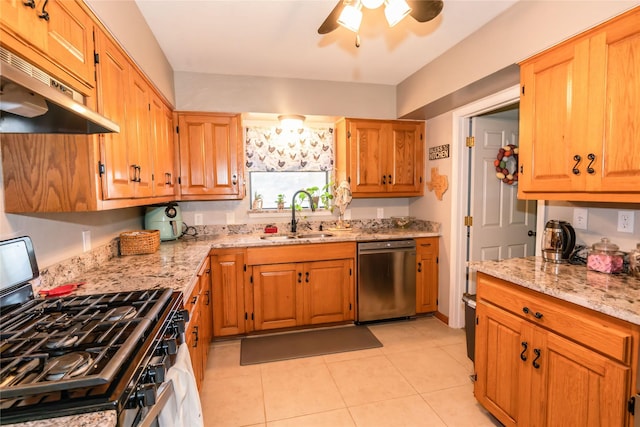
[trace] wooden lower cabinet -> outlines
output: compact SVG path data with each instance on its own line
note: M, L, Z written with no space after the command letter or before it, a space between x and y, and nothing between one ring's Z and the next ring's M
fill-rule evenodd
M351 301L352 260L343 259L314 262L259 265L253 267L254 330L262 330L347 321L353 319L353 305Z
M245 315L245 298L244 249L216 249L211 252L212 281L213 291L213 336L217 337L244 334L247 329Z
M518 285L478 273L475 367L477 378L474 391L476 399L505 426L625 426L631 423L626 401L631 397L637 370L638 340L637 327L553 298L520 289Z
M209 345L212 338L212 319L211 276L210 261L208 257L198 273L197 283L189 296L184 302L185 309L189 311L189 319L185 333L186 343L189 349L190 356L196 382L198 389L202 388L201 387L207 362Z
M439 237L416 238L416 313L426 313L438 311L438 286L439 274L438 270L439 252Z

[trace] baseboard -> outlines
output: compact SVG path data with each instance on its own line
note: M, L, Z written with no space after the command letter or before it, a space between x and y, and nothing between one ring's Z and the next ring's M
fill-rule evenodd
M435 317L447 325L449 325L449 320L448 316L445 315L438 311L435 312Z

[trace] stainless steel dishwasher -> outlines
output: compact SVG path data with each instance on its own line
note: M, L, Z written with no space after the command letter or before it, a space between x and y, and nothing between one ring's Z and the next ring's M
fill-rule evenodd
M356 323L380 320L412 317L416 314L416 245L414 240L395 240L358 243L358 274L357 297L358 306Z

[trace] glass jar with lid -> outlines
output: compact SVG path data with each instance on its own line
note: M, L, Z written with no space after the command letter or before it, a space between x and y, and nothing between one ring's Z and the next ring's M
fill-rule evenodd
M605 273L620 273L623 269L624 254L619 251L619 246L613 243L607 238L602 238L600 242L594 243L588 254L587 261L587 269Z
M638 243L635 250L631 251L629 254L629 271L631 275L637 278L640 278L640 243Z

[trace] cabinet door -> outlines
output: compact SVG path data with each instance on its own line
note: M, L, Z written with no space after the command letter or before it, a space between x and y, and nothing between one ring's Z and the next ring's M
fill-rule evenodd
M152 174L152 165L153 159L152 155L150 133L152 128L150 116L150 95L151 89L138 72L131 69L129 86L130 94L130 107L127 113L127 125L129 126L128 137L131 138L129 148L130 167L133 167L135 171L135 197L150 197L153 195Z
M314 324L336 322L341 322L347 320L351 317L352 308L350 294L351 260L332 260L307 263L304 266L303 278L304 296L304 324Z
M475 367L477 378L474 387L474 392L476 399L506 426L527 425L527 421L520 415L527 412L523 406L528 396L527 382L525 377L530 370L526 369L531 360L532 353L531 340L527 338L525 330L527 326L525 321L503 310L479 301L477 305L476 314L477 318L475 352Z
M95 86L94 69L94 61L93 24L91 19L76 1L62 0L49 0L38 5L39 15L48 13L48 20L41 19L42 25L46 27L46 53L54 62L79 79L85 82L91 87Z
M201 291L201 299L200 303L201 317L201 338L204 356L203 369L206 365L206 361L209 349L209 345L213 337L213 306L212 283L211 264L209 256L205 261L205 263L199 273L199 279Z
M246 331L245 324L244 280L244 252L236 250L222 250L214 252L212 256L214 314L214 336L225 336L242 334Z
M531 402L531 425L562 426L620 426L627 425L627 413L626 406L628 385L630 380L630 368L615 362L595 352L552 333L539 330L538 336L543 337L535 341L535 347L541 354L535 368L531 366L532 375ZM546 346L541 343L546 341Z
M590 86L591 108L590 115L594 118L588 122L592 127L590 133L595 140L593 152L596 156L594 167L594 174L589 177L589 190L613 192L639 192L640 184L640 127L638 123L640 116L640 61L637 56L640 51L640 7L635 12L602 28L591 40L591 55L590 68L592 84Z
M32 45L42 50L46 47L46 32L44 26L36 27L37 15L44 0L34 1L33 8L29 6L25 0L0 0L0 22L5 29L10 29L21 37L27 40ZM40 3L39 10L36 3Z
M387 168L387 176L388 190L394 193L416 193L418 195L423 193L422 179L423 171L423 138L422 125L413 123L402 123L394 122L391 128L391 132L389 142L389 152L387 158L389 164Z
M100 134L101 146L101 156L105 171L102 177L103 199L110 199L131 198L134 194L134 171L130 168L131 162L129 145L133 143L133 137L129 136L130 126L126 126L129 106L128 92L130 67L127 59L115 45L102 32L96 31L96 41L99 59L97 66L98 83L98 112L120 125L120 133Z
M240 119L239 115L207 114L192 114L180 113L179 118L179 131L181 188L183 199L189 200L224 199L240 199L244 196L241 192L242 149Z
M351 162L349 166L352 191L360 193L374 193L386 191L388 176L386 168L388 146L386 145L385 126L383 122L369 121L349 121L347 127L349 148L351 153Z
M438 280L439 276L438 267L438 255L439 251L438 238L428 238L416 239L417 248L416 255L417 268L416 281L416 313L424 313L437 311L438 305Z
M151 134L153 138L152 142L154 159L153 162L153 170L154 196L174 195L176 178L175 169L175 147L173 135L173 120L171 111L161 100L157 95L152 94L150 102L151 108Z
M262 330L298 326L303 318L302 290L303 276L302 264L294 263L284 264L261 265L253 266L254 330Z
M521 65L520 136L519 159L521 167L518 189L519 194L529 191L564 192L584 189L588 154L583 151L585 142L588 141L588 93L589 47L589 39L582 39L574 43L560 46L547 53Z
M185 334L185 338L189 351L192 366L198 389L201 387L203 374L203 364L202 360L203 356L202 351L202 345L200 341L200 313L199 306L197 306L192 310L190 312L190 317Z

